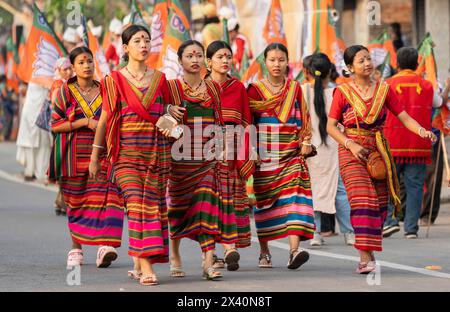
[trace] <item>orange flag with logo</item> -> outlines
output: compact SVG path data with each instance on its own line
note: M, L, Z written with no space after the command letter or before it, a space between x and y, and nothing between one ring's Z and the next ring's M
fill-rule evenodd
M17 50L15 45L11 36L7 38L6 49L7 52L6 57L5 71L6 79L6 85L16 93L20 92L19 91L19 80L17 76L17 69L19 60Z
M166 0L157 0L155 4L153 14L151 28L151 44L150 55L147 61L147 65L152 68L156 68L162 48L165 32L168 21L168 12L169 14L168 4Z
M86 23L85 17L83 15L82 19L83 35L83 40L85 44L91 51L93 55L95 66L95 79L100 80L106 76L110 74L110 68L106 59L105 54L103 50L98 41L97 37L94 36L89 28Z
M55 71L54 67L58 59L67 53L64 47L47 21L44 15L34 3L33 10L34 15L32 27L28 38L24 48L21 52L20 62L18 70L18 75L20 79L26 82L32 82L43 86L50 89L53 82Z
M263 36L269 45L270 44L276 42L281 43L287 46L287 42L286 37L283 26L283 15L280 0L272 0L272 3L266 21L263 31Z
M304 20L307 37L305 38L303 52L303 57L319 52L326 54L336 66L338 73L341 73L344 67L343 54L346 48L345 44L337 30L337 22L339 18L338 12L334 9L334 0L305 0L305 10L307 13Z
M181 77L183 71L181 66L178 61L178 57L177 52L180 45L185 41L190 39L190 35L189 30L190 24L184 13L178 0L171 0L168 9L168 22L165 28L165 30L161 48L156 68L165 73L168 79L175 79Z

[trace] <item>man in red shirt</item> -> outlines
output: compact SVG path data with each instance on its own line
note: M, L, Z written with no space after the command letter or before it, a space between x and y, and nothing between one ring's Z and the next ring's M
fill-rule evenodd
M414 239L418 237L419 221L422 202L423 188L426 175L426 165L431 163L431 140L423 139L409 132L401 122L392 114L388 113L385 129L385 135L389 143L391 152L395 162L398 177L403 179L406 192L406 207L404 221L405 238ZM399 99L403 104L407 113L422 125L427 125L426 129L422 128L421 133L431 129L432 108L442 106L442 98L434 90L432 84L415 73L418 66L418 51L412 48L400 48L397 53L397 57L399 73L386 81L396 93ZM394 219L393 215L394 207L389 204L387 217L383 231L383 236L388 237L400 230L398 217Z
M233 17L228 20L228 27L230 39L233 55L233 62L237 71L240 71L242 66L242 62L244 58L244 54L246 53L249 60L253 58L252 52L250 47L250 43L247 37L240 33L239 32L239 25L236 18Z
M116 70L120 63L123 52L122 47L122 43L121 36L123 28L122 22L114 17L110 24L109 30L111 34L111 42L105 53L105 57L109 65L111 70Z

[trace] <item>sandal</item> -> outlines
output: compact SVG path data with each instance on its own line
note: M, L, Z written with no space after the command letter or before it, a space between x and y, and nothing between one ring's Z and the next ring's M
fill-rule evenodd
M269 254L260 254L259 261L259 268L271 268L273 267L271 259L273 257Z
M216 257L218 256L214 254L213 257L213 268L216 269L224 269L225 267L225 263L224 259Z
M372 261L371 261L367 263L365 262L360 262L356 271L356 273L361 274L368 274L376 270L376 263Z
M128 277L132 278L134 280L140 280L141 276L142 276L142 272L139 270L133 269L135 270L131 270L126 273L128 273Z
M159 284L159 282L155 274L151 274L147 275L141 275L140 280L139 278L139 283L143 286L154 286Z
M185 273L180 265L180 267L177 267L170 265L170 276L174 278L181 278L185 277Z
M309 260L309 253L304 250L295 250L291 251L289 260L287 268L292 270L296 270L297 269Z
M69 251L68 256L67 263L67 267L72 267L82 265L83 263L84 258L83 257L83 251L80 249L73 249Z
M209 280L214 281L219 279L223 277L221 273L222 272L216 271L213 267L209 267L206 271L203 271L203 277L205 280Z
M224 261L227 265L227 270L230 271L235 271L239 269L239 265L238 261L240 260L240 255L238 251L234 248L225 251Z
M110 266L113 261L117 259L118 255L116 250L114 247L108 246L102 246L98 249L96 262L97 268L106 268Z

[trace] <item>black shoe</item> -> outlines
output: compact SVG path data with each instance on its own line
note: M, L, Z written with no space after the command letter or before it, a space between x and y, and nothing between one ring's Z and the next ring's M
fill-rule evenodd
M395 225L393 226L388 226L383 229L383 237L385 238L389 237L395 233L399 232L400 231L400 227L399 225Z

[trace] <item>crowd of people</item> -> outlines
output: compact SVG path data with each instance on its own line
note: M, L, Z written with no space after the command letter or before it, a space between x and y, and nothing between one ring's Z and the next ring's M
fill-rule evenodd
M177 52L184 73L181 79L167 80L162 72L149 68L146 63L150 53L151 34L147 28L135 24L123 29L121 23L115 20L111 24L112 39L106 55L113 72L100 81L95 80L94 56L88 48L78 44L73 29L65 32L64 41L70 53L69 58L62 58L56 63L55 82L50 90L29 83L17 138L19 163L25 165L25 180L40 179L58 184L60 191L55 201L56 212L67 216L72 245L67 258L67 266L83 265L83 245L99 245L96 263L99 268L108 268L118 256L116 249L121 246L124 216L128 222L129 250L134 266L127 274L144 286L159 284L153 265L160 263L170 263L169 275L179 279L185 276L180 243L183 237L198 241L202 257L202 277L208 280L222 279L221 267L232 271L239 270L240 250L251 245L252 215L261 253L256 263L260 269L273 268L270 241L288 238L290 247L287 268L295 271L309 260L309 253L302 247L307 240L311 246L322 246L334 230L334 218L338 221L345 244L354 246L361 258L356 273L367 274L376 269L375 252L382 252L382 240L400 230L399 222L404 220L405 238L418 238L419 223L426 224L430 212L434 223L439 209L439 194L434 195L434 206L430 207L430 194L438 188L432 188L436 166L442 180L442 155L438 157L438 138L431 128L432 110L448 104L449 79L439 94L431 84L415 73L419 57L416 49L398 46L397 72L386 81L375 75L375 67L368 49L360 45L350 46L344 53L346 83L336 84L339 74L327 55L319 53L306 57L303 62L306 84L287 78L289 59L288 49L282 43L272 43L263 51L267 76L246 86L230 73L241 64L246 42L236 21L230 20L229 30L234 32L231 46L208 33L208 45L195 40L183 42ZM13 119L18 110L17 99L0 78L2 139L10 139L13 132ZM218 256L217 243L224 248L223 258ZM205 29L213 34L219 27ZM26 105L41 101L41 106Z

